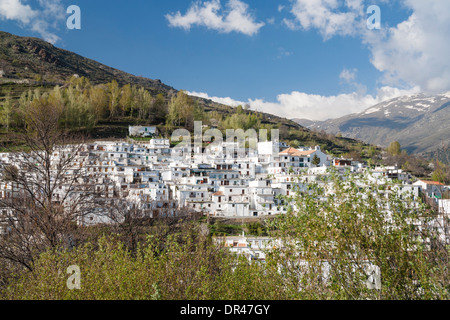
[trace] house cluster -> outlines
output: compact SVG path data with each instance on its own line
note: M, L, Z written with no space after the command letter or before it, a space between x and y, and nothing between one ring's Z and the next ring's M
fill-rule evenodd
M338 172L362 173L367 169L362 163L346 159L335 159L329 156L318 146L311 148L305 147L293 148L281 142L268 141L257 143L257 149L244 148L237 142L224 142L191 150L186 147L171 147L170 140L156 137L158 133L155 127L130 127L130 135L142 137L154 137L148 140L99 141L83 145L78 151L71 169L66 172L68 176L78 174L81 178L80 183L94 191L95 196L105 201L113 199L122 199L143 210L151 217L176 214L177 210L185 208L216 217L261 217L287 213L290 204L286 203L288 197L293 196L297 190L306 190L308 184L317 181L332 167ZM394 179L403 183L397 188L400 193L410 193L418 198L422 190L435 192L427 186L417 183L412 184L412 176L395 167L382 167L371 172L370 179L381 183ZM72 196L83 192L83 188L74 188L73 184L59 186L60 194L55 194L59 202L69 190ZM11 197L15 192L13 183L3 180L0 183L0 197ZM87 216L79 223L92 224L108 222L108 218L93 214ZM13 154L0 154L0 166L16 162ZM69 151L62 149L53 155L56 160Z

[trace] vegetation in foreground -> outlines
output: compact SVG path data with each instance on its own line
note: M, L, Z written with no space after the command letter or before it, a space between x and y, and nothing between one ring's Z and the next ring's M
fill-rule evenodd
M311 186L308 191L298 192L294 198L298 208L296 212L289 210L288 214L266 221L269 236L283 241L281 247L274 242L263 263L249 260L243 256L237 256L214 244L213 238L203 218L171 220L171 225L162 221L150 228L140 229L138 245L131 247L126 229L105 227L98 230L74 247L58 246L41 253L36 259L31 271L19 268L10 268L10 273L3 275L1 293L2 299L143 299L186 300L323 299L387 299L392 300L431 299L449 299L450 295L448 248L428 222L434 218L434 212L424 205L414 206L411 199L384 192L388 188L381 188L375 192L372 184L363 190L350 176L346 181L336 175L329 177L330 187L337 191L334 195L324 198L325 189L316 185ZM80 266L81 273L81 290L68 290L67 285L68 275L65 270L72 265ZM382 286L380 290L367 288L368 263L380 268ZM4 274L8 264L2 259Z

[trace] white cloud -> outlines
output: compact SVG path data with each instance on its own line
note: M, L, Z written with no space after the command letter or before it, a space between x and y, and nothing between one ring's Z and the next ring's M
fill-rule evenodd
M311 94L295 91L288 94L281 94L277 96L277 102L268 102L261 99L250 99L246 102L239 101L229 98L209 97L207 93L191 92L188 94L208 99L220 103L232 106L243 105L248 104L251 109L291 119L294 118L301 118L319 121L341 117L353 113L361 112L377 104L400 96L416 94L420 92L419 86L409 90L402 90L391 87L381 87L377 92L376 96L356 92L331 96L324 96Z
M357 82L357 69L343 69L339 77L353 92L330 96L315 95L297 91L278 95L275 103L260 99L250 99L246 102L235 101L231 98L212 97L211 100L230 105L249 104L252 109L290 118L304 118L314 120L323 120L335 118L362 111L384 101L405 95L416 94L420 92L431 93L450 92L450 43L447 38L450 33L450 1L446 0L402 0L402 4L411 10L411 15L404 21L391 27L387 27L388 21L382 21L382 30L368 30L366 23L367 16L364 0L291 0L292 4L290 11L293 15L293 19L284 19L284 23L291 29L304 30L316 29L326 41L334 36L351 36L359 38L371 51L371 62L375 68L382 72L381 86L375 95L367 94L366 88ZM280 5L279 11L285 9ZM207 93L202 96L208 97Z
M24 4L22 0L0 0L0 19L18 21L22 28L27 28L41 35L43 39L49 42L54 43L60 39L51 29L57 28L57 23L61 22L65 17L65 12L60 0L39 0L40 8L32 8L29 4Z
M176 14L167 14L166 17L171 27L180 27L189 30L193 25L203 26L213 30L225 33L236 32L245 34L251 36L257 33L266 24L263 22L256 22L255 19L248 11L249 5L238 0L230 0L227 2L226 9L222 9L222 6L220 0L210 0L212 1L197 2L193 3L185 15L182 15L179 10Z
M54 17L56 22L57 21L64 20L66 16L66 9L61 2L61 0L39 0L39 3L42 8L42 12L44 16L53 17Z
M401 82L411 85L419 85L424 92L437 93L450 90L450 43L447 38L450 33L450 1L446 0L423 1L417 0L404 0L405 5L414 11L409 18L396 26L385 30L382 34L377 36L377 33L366 32L363 39L372 52L372 64L380 71L384 72L384 83L394 85Z
M221 98L223 97L214 97L216 96L210 97L207 93L199 92L191 92L187 91L186 93L189 95L198 97L211 100L215 102L230 106L237 107L235 106L241 105L243 106L249 102L244 102L235 100L229 97Z
M334 36L352 36L359 37L363 43L369 47L371 54L371 64L384 74L381 80L382 85L410 88L418 86L426 93L439 93L450 90L450 43L447 38L450 33L450 1L446 0L402 0L402 5L411 10L412 14L404 21L393 27L386 27L388 22L382 20L382 30L368 30L366 24L368 16L366 12L367 1L359 0L291 0L292 4L291 9L292 19L285 18L284 22L288 28L296 30L305 30L316 29L326 41Z
M326 40L336 35L343 35L341 36L354 35L358 32L355 26L362 25L362 18L363 14L362 7L362 0L346 0L344 6L337 0L291 0L293 4L290 12L294 15L294 19L289 19L285 18L283 21L287 27L294 30L299 29L307 30L314 29L318 29L319 31ZM342 6L345 7L345 11L340 10Z
M350 69L344 68L339 77L341 79L347 82L347 83L351 83L352 82L356 79L356 75L358 70L356 69L348 70Z
M334 96L324 96L304 93L295 91L289 94L282 94L278 96L276 103L266 102L260 99L250 100L250 104L251 108L256 110L274 114L288 118L301 118L313 120L324 120L338 118L353 113L358 113L374 105L393 98L419 92L418 87L411 90L401 90L390 87L381 87L378 91L376 96L355 92L347 94L342 94Z
M36 17L36 12L32 10L31 6L22 4L20 0L0 0L0 16L5 19L12 20L17 20L24 24L26 24L30 22L32 18Z

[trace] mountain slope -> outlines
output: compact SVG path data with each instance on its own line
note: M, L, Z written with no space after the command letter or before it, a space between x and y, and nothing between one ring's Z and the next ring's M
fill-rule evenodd
M135 76L65 50L56 47L42 40L35 38L21 37L0 31L0 105L7 95L16 100L22 92L39 88L43 90L50 90L56 85L62 85L75 74L86 77L93 84L107 83L116 80L120 85L131 84L148 89L152 95L162 93L166 98L166 102L177 90L159 81ZM374 150L371 146L353 139L341 138L315 132L305 128L291 120L273 115L259 112L245 111L248 114L253 113L258 115L262 125L268 125L280 129L280 136L283 141L292 142L296 145L312 146L319 145L324 149L338 156L354 152L359 155L367 155L369 149ZM136 119L129 118L102 121L92 132L93 137L125 138L129 124L136 123ZM205 112L216 111L225 118L236 112L236 108L217 103L210 100L197 97L192 97Z
M411 153L420 154L432 154L438 149L448 144L450 140L450 93L441 95L429 96L422 94L401 97L384 102L374 106L361 113L349 115L338 119L312 123L307 125L308 128L319 130L334 134L340 133L344 136L361 140L384 147L388 146L393 141L399 141L402 147Z
M51 88L55 85L62 85L75 74L81 77L86 77L93 84L107 83L116 80L120 85L131 84L148 89L153 96L160 93L167 97L179 91L159 81L136 76L110 67L72 52L58 48L49 43L37 38L16 36L6 32L0 31L0 84L16 97L23 91L37 87L46 87ZM232 113L234 108L214 102L210 100L197 97L191 97L204 107L206 111L217 110L225 114ZM272 115L264 114L267 123L281 122L291 128L301 128L292 121ZM0 102L2 93L0 91Z
M75 74L88 78L93 84L106 83L114 79L121 85L130 83L143 87L151 91L168 91L173 89L159 81L135 76L127 73L107 66L92 60L66 50L58 48L49 43L37 38L25 37L16 36L5 32L0 31L0 72L4 78L22 83L47 82L54 84L62 84L68 79Z

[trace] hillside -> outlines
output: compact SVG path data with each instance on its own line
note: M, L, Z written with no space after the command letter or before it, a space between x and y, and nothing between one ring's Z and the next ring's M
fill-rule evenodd
M320 122L309 122L302 120L296 120L310 129L321 130L333 134L341 133L343 136L362 140L386 148L392 141L399 141L402 147L411 153L435 158L438 150L442 161L442 150L448 150L450 139L450 93L441 95L430 96L422 94L397 98L376 105L360 113L350 115L337 119Z
M121 85L130 84L134 84L147 89L153 92L175 90L159 81L135 76L127 73L107 66L90 59L81 56L66 50L58 48L49 43L37 38L25 37L21 37L0 31L0 74L3 74L3 82L6 80L24 84L33 84L37 83L52 84L63 84L69 78L75 74L88 78L92 83L96 84L110 82L113 78Z
M167 101L178 91L158 80L154 80L135 76L65 50L56 47L40 39L27 37L21 37L0 31L0 105L7 95L16 100L22 92L38 88L49 91L57 85L64 86L69 78L75 75L89 79L93 85L109 83L114 80L121 86L130 84L147 89L153 96L162 93ZM366 157L371 146L352 139L340 138L312 131L303 127L291 120L268 114L246 110L247 114L256 113L261 119L261 124L279 128L282 140L296 144L310 146L319 145L324 149L337 156L353 153ZM131 117L100 120L89 136L96 138L122 138L126 137L128 125L139 122ZM217 103L207 99L191 97L206 113L217 111L226 118L235 113L235 108ZM148 119L145 123L152 124L152 119Z

